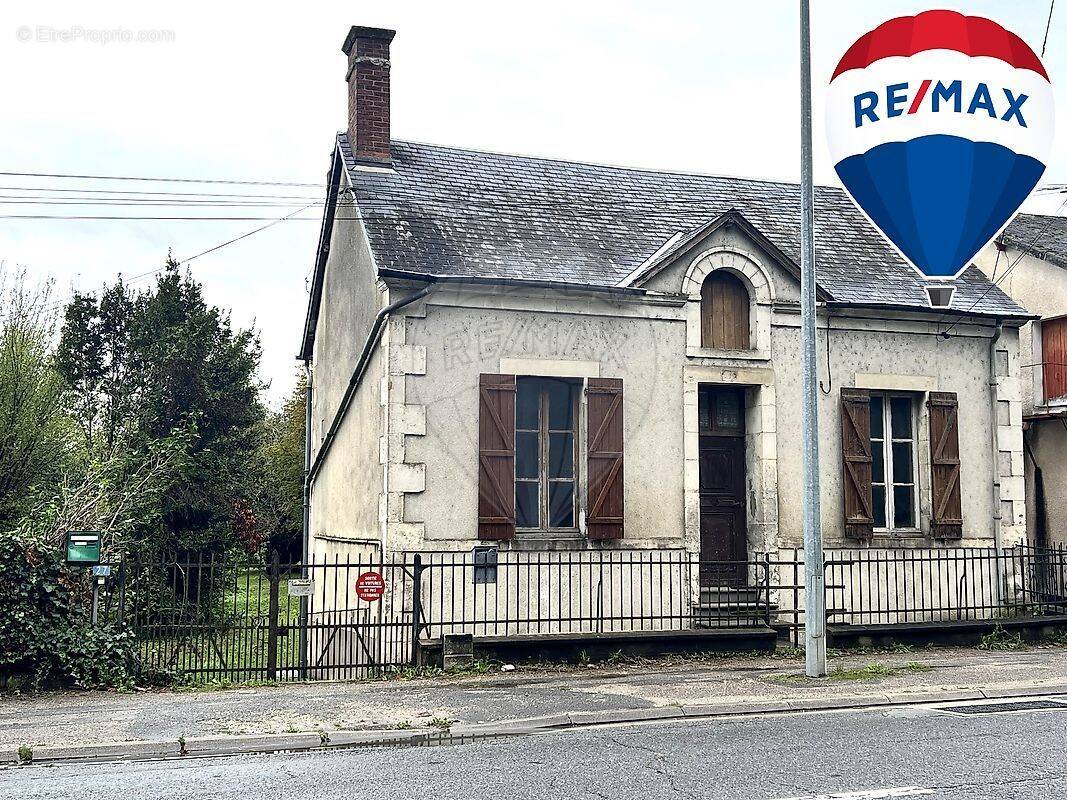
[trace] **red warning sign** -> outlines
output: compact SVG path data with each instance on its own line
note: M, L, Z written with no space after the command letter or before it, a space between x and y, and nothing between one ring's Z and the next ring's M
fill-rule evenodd
M361 574L357 579L355 586L356 595L362 600L367 601L376 601L381 599L384 593L385 586L385 582L381 573L374 571L369 571Z

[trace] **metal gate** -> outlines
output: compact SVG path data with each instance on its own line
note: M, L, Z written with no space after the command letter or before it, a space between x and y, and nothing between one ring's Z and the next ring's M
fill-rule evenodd
M415 663L419 594L415 591L420 559L339 559L302 564L282 562L276 554L268 563L197 554L142 561L134 560L115 565L102 603L103 619L119 621L135 634L141 673L172 673L197 682L234 682L372 678Z

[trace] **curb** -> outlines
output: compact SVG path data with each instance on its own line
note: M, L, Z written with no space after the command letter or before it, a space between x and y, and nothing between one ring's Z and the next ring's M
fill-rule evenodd
M32 763L21 764L16 750L0 751L0 762L25 766L121 761L149 761L288 752L303 752L370 747L424 746L470 740L519 736L563 730L681 719L704 719L820 711L861 710L879 708L903 708L936 703L1067 695L1067 683L1031 687L947 690L926 693L906 692L857 698L804 698L765 702L679 705L608 711L580 712L502 721L454 725L447 731L398 729L220 736L157 741L138 741L34 748Z

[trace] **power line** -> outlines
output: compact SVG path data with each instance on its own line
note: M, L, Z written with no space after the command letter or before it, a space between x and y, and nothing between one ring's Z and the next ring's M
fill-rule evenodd
M975 301L962 312L957 312L957 319L947 328L938 335L942 338L947 338L956 325L978 305L988 294L993 288L998 287L1001 282L1006 279L1025 256L1029 255L1033 248L1044 235L1056 217L1056 215L1049 215L1041 229L1033 236L1027 245L1009 265L1001 277L995 281L991 281L989 285ZM1067 197L1056 211L1058 215L1067 206Z
M182 178L162 177L100 175L86 174L58 173L43 173L12 171L0 171L0 176L44 178L78 179L85 180L112 180L138 182L195 183L206 184L220 184L262 186L279 186L321 188L321 184L299 182L281 181L258 181L223 179Z
M240 198L321 201L325 200L324 196L311 197L304 195L278 195L264 194L232 193L190 192L162 191L121 189L106 189L95 187L86 189L67 187L41 186L37 187L19 186L0 186L0 191L16 191L62 193L77 193L133 195L166 196L203 197L236 199Z
M176 266L183 266L196 259L214 252L266 230L282 222L290 220L294 215L310 208L315 204L310 204L286 216L274 219L268 223L180 260L176 261ZM137 274L127 279L123 279L124 284L129 285L162 272L167 269L169 265ZM68 296L42 307L45 311L58 309L68 304L73 296ZM98 289L75 294L90 295L96 296L104 289ZM5 320L9 317L4 315L0 320Z

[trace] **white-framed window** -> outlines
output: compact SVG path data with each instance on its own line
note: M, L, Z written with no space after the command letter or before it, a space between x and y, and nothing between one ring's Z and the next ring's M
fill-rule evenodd
M918 529L918 499L916 431L916 396L905 394L875 393L870 397L870 420L872 463L872 492L874 528L887 531L913 531Z
M580 380L548 377L519 377L516 381L515 478L516 529L535 532L574 531L577 527L577 508L576 475Z

